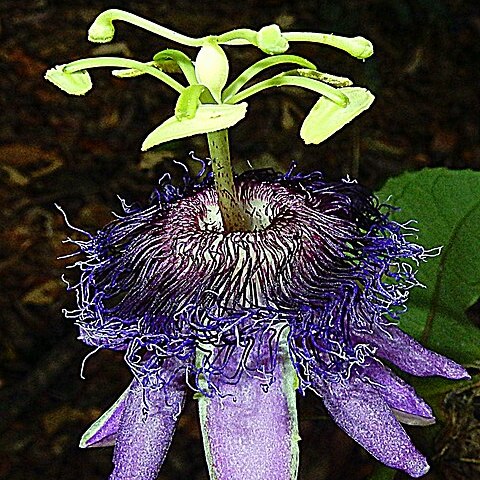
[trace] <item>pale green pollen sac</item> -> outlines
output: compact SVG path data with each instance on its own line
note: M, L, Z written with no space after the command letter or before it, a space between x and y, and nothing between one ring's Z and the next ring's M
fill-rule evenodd
M107 43L111 41L114 37L115 33L115 29L112 20L113 16L112 11L109 10L102 13L98 16L90 27L88 31L88 40L95 43Z
M372 55L374 50L373 45L370 41L361 36L358 36L351 39L351 49L349 52L351 55L359 59L364 59L368 58Z
M122 69L112 70L112 75L118 78L132 78L146 74L146 72L141 70L130 68L126 68ZM150 62L145 62L145 65L150 66L154 68L158 68L156 62L152 61Z
M264 52L271 55L281 54L287 51L289 47L289 44L285 37L282 34L280 29L278 25L272 24L273 25L266 26L260 29L257 35L257 43L258 47Z
M337 76L335 75L306 68L300 68L295 70L295 71L299 76L314 79L326 83L335 87L343 87L352 86L353 82L349 78Z
M71 72L66 71L66 65L59 65L48 70L45 74L45 79L49 81L62 90L71 95L83 95L89 91L92 87L92 82L89 74L86 70L82 70Z
M343 108L326 97L322 97L318 100L305 119L300 130L300 135L306 144L318 144L322 142L342 128L360 114L371 106L375 98L373 94L365 88L357 87L346 87L338 90L348 97L349 101L347 107Z

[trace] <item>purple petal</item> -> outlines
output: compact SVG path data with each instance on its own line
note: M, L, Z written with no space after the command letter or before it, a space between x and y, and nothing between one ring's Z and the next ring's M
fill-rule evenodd
M385 401L398 419L403 423L415 425L426 425L436 423L431 408L416 394L415 389L393 373L389 368L374 360L368 360L362 374L372 382L375 388Z
M471 378L462 366L447 358L424 347L418 342L395 326L391 326L387 328L389 334L379 331L374 334L368 334L362 337L362 341L367 340L371 342L377 349L377 355L393 363L404 371L417 376L427 376L436 375L451 379Z
M236 385L222 385L222 393L235 395L225 397L217 396L210 398L202 396L199 400L199 406L205 450L211 478L218 480L288 480L296 478L298 462L298 434L295 404L294 375L288 357L279 357L274 374L276 379L266 392L259 379L251 377L244 373Z
M173 390L170 386L167 400L164 390L146 392L135 379L131 385L125 404L125 409L121 419L114 452L114 470L108 479L113 480L155 480L162 465L173 436L179 414L182 408L185 394L184 389ZM145 408L144 397L145 392L149 407L147 411Z
M391 412L388 406L372 385L364 384L360 379L350 380L345 383L330 383L326 386L318 386L318 392L323 397L324 403L336 423L350 436L376 458L390 467L403 470L414 477L419 477L427 473L429 467L424 456L417 451L403 428Z
M121 418L125 409L126 399L131 387L129 387L105 413L91 425L82 437L79 447L84 448L113 446L115 441L120 424Z

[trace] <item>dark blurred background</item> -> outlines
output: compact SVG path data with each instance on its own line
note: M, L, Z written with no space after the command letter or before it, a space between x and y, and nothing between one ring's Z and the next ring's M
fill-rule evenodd
M0 319L0 478L19 479L106 480L111 468L111 449L83 451L76 446L83 431L123 391L130 378L121 354L104 351L87 360L84 380L80 380L80 365L89 350L77 341L75 328L62 315L62 308L73 308L75 299L66 293L60 278L69 261L56 259L72 249L61 242L70 232L53 203L60 203L74 225L94 231L110 220L112 211L121 212L117 193L129 202L146 200L161 174L168 171L177 180L183 171L172 160L186 160L190 151L202 158L208 154L203 137L172 143L142 155L139 147L146 134L172 113L175 95L153 78L115 79L106 71L93 71L94 90L82 98L69 97L42 79L46 68L85 56L123 55L144 60L172 44L129 25L116 23L118 34L110 45L90 44L85 33L98 12L111 7L123 8L195 37L243 26L256 28L275 22L285 30L308 30L367 36L375 46L375 56L364 63L328 47L295 43L291 51L313 60L321 70L349 77L376 93L377 101L365 115L321 146L304 146L297 133L302 120L317 98L313 94L289 88L271 90L250 100L248 117L230 134L236 171L247 169L247 160L256 168L270 166L283 171L295 160L303 171L321 169L332 180L354 172L366 185L377 189L389 176L425 167L480 168L479 108L480 8L478 1L438 0L339 0L333 1L237 0L209 1L0 0ZM299 400L301 447L300 480L367 479L377 463L335 426L325 414L320 400L312 394ZM480 479L479 463L472 462L457 425L473 428L479 440L478 412L461 407L462 393L457 393L436 414L443 420L437 428L409 429L419 447L428 454L433 464L429 479ZM189 399L160 478L206 480L207 476L195 406ZM254 48L228 48L234 73L261 57Z

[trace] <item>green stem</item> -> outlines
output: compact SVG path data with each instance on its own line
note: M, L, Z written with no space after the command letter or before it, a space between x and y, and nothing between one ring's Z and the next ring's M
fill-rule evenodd
M184 91L185 87L165 73L152 66L135 60L118 57L93 57L74 61L64 66L63 71L66 73L71 73L92 68L109 67L134 69L151 75L161 80L179 93Z
M242 231L248 231L250 226L246 215L240 204L234 182L231 164L227 128L216 132L207 133L210 156L212 163L212 170L214 177L215 186L218 196L218 203L223 222L225 232Z

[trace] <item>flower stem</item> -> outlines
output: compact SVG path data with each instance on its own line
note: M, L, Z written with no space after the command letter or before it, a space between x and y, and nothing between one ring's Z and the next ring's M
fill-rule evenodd
M214 177L215 186L218 196L218 203L223 222L225 232L242 231L246 231L250 230L250 223L239 201L233 178L233 174L231 164L227 128L223 130L207 133L210 156L212 163L212 169Z

